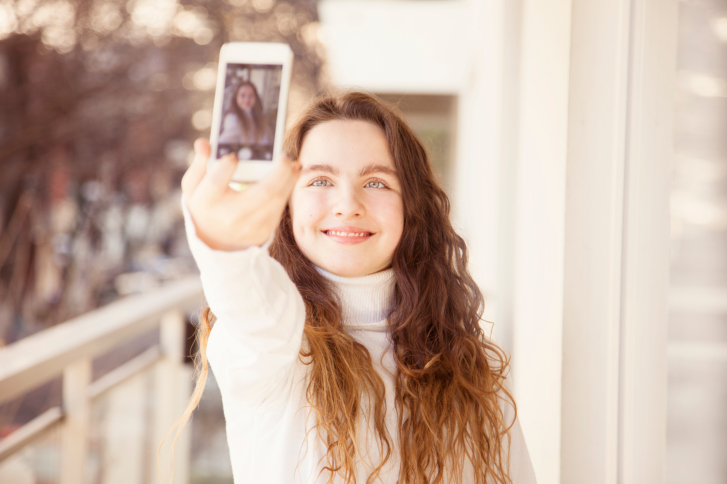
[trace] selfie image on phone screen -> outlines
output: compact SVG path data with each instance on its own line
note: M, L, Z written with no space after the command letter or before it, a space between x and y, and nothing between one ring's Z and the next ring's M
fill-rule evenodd
M283 65L259 64L237 64L229 63L226 69L221 121L217 149L217 159L231 152L237 153L238 160L272 160Z

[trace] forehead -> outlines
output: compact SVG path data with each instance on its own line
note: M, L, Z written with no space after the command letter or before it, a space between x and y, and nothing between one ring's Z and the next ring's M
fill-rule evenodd
M395 170L394 161L389 151L388 142L383 130L379 127L369 122L356 120L333 120L318 124L307 133L302 144L299 158L303 166L317 164L327 164L343 169L349 167L353 169L373 163L387 166Z

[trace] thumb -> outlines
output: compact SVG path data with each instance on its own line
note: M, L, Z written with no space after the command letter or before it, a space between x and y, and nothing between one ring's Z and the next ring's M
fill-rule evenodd
M235 154L231 153L218 160L212 161L208 171L210 180L216 184L225 186L229 184L236 169L238 160Z
M286 152L275 161L270 172L261 180L260 185L269 187L272 192L280 192L287 198L292 190L300 174L301 166L299 162L294 161Z
M209 143L204 139L201 138L196 140L194 144L195 152L194 160L183 176L181 183L183 193L184 193L188 200L203 178L206 172L207 164L210 152Z
M205 159L209 158L211 149L209 142L203 138L199 138L195 141L194 146L195 152Z
M204 177L200 183L197 192L200 192L200 196L208 198L216 198L229 190L228 186L236 169L238 158L233 152L219 159L211 162Z

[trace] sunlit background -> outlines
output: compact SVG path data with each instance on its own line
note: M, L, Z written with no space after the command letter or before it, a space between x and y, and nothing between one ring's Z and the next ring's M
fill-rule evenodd
M186 245L179 203L179 181L191 160L193 139L209 135L219 47L226 41L272 41L288 43L296 54L289 103L289 123L313 95L329 87L363 88L398 106L427 146L453 204L455 223L470 243L473 274L487 296L486 320L494 321L494 336L510 352L519 344L514 322L516 186L536 173L520 173L510 161L516 156L517 142L499 122L516 123L521 106L506 104L514 98L521 70L508 55L493 59L483 55L494 37L475 22L490 10L477 0L233 0L210 2L198 0L0 0L0 346L22 355L20 341L71 320L85 329L103 325L113 314L92 311L126 301L129 312L153 301L138 298L180 283L176 308L179 324L166 312L161 326L131 321L136 329L92 357L84 391L93 397L78 406L87 423L70 433L62 426L62 412L72 406L63 391L84 378L83 368L59 372L6 399L0 390L0 483L69 483L80 474L90 483L147 483L156 480L156 450L160 439L179 413L179 403L160 406L160 402L182 401L191 380L191 359L175 367L168 341L186 341L185 356L196 350L193 342L196 268ZM673 179L670 198L671 240L666 459L668 484L727 483L727 0L682 0L679 4L674 140ZM213 376L188 431L181 439L175 483L233 483L220 400ZM526 401L521 410L539 483L556 484L559 466L550 462L549 422L539 422ZM63 470L65 435L86 435L87 444L78 446L83 471ZM516 38L527 25L519 17L522 0L513 3L497 33ZM503 105L485 104L493 68L502 79ZM45 344L50 356L53 346L86 336L53 333ZM170 389L159 383L171 377L180 380ZM502 53L518 53L519 45L507 45ZM70 363L54 355L53 366ZM475 189L467 178L483 181ZM537 128L547 137L549 125ZM501 156L501 164L486 161Z

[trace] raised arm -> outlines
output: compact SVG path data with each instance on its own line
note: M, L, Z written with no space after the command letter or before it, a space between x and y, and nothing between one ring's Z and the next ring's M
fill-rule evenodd
M236 165L235 155L226 157L207 168L209 145L202 139L195 144L197 157L183 179L183 207L189 244L200 270L203 287L210 307L217 319L209 338L207 355L226 401L232 399L236 405L258 406L273 402L283 397L290 373L299 353L305 317L305 309L299 293L281 265L269 256L267 249L299 172L298 164L286 159L278 160L271 175L241 192L230 189L228 184Z

